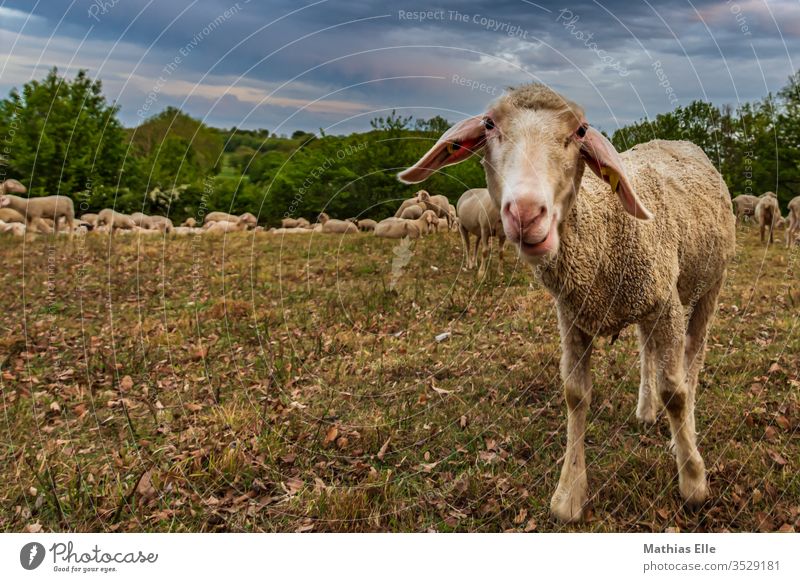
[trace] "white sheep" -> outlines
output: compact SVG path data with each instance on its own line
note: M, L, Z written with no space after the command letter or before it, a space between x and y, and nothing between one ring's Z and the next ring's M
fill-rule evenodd
M732 201L734 208L734 212L736 216L737 222L744 222L754 216L756 207L760 198L752 195L745 194L734 197Z
M797 196L790 201L787 206L788 212L786 219L787 221L787 227L785 236L787 249L791 245L797 234L800 234L800 196Z
M106 227L97 232L114 232L120 230L135 230L137 226L130 216L116 211L112 209L107 208L100 211L97 216L96 225Z
M477 276L482 277L485 271L490 251L490 238L497 237L499 250L498 273L502 272L503 252L505 237L499 210L487 188L466 190L458 200L456 213L459 220L459 228L464 248L465 265L468 270L477 266L478 248L481 247L481 260ZM470 234L475 235L476 239L474 250L470 250Z
M8 234L16 236L24 236L26 231L26 225L21 222L6 222L0 219L0 234Z
M755 209L755 217L759 225L760 237L761 243L765 242L765 234L768 229L768 240L767 244L772 244L774 241L774 231L778 221L781 217L780 208L775 194L771 192L767 192L760 197Z
M413 204L404 208L400 216L403 219L414 220L418 219L422 215L424 211L423 207L418 204Z
M33 232L34 225L38 225L43 218L54 220L55 233L58 233L61 216L65 218L68 231L72 236L74 224L74 204L70 198L60 195L31 198L22 198L11 194L8 192L26 193L26 188L16 180L5 180L0 188L0 208L9 208L15 210L26 218L26 230Z
M357 221L357 225L360 231L369 232L374 231L377 224L376 220L370 219L362 219Z
M385 238L399 239L407 237L413 239L419 238L434 231L438 220L434 211L426 210L420 217L414 220L392 217L383 220L376 225L374 232L375 236Z
M216 221L207 226L205 232L210 235L217 234L223 234L246 230L248 226L248 221L243 218L238 218L234 221Z
M324 212L319 214L319 221L322 225L321 232L327 234L352 234L358 232L358 227L351 222L344 220L332 219Z
M404 183L419 183L444 166L460 162L481 150L489 190L500 210L504 231L523 259L535 266L536 275L556 300L562 349L561 365L567 409L567 445L559 482L550 504L554 517L567 522L581 520L589 496L584 444L591 393L590 357L594 337L617 335L630 324L638 325L642 357L642 371L637 416L646 423L655 420L655 386L666 408L676 455L680 491L687 504L700 505L708 496L704 462L696 446L694 403L698 377L703 361L707 334L728 265L735 252L735 222L726 183L700 148L688 142L654 140L618 154L611 143L587 122L582 108L539 83L508 90L483 114L455 124L414 166L398 175Z

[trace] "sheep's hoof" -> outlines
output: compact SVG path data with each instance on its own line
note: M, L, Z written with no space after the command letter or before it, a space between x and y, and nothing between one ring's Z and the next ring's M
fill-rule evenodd
M704 477L701 482L690 486L684 484L680 484L680 491L684 501L684 505L691 510L697 510L701 508L709 497L708 487Z
M657 414L652 408L647 410L637 409L636 414L637 419L644 425L652 425L656 423Z
M571 494L558 489L551 499L550 510L554 518L563 523L577 523L583 521L584 515L584 507L588 500L584 491L579 494Z

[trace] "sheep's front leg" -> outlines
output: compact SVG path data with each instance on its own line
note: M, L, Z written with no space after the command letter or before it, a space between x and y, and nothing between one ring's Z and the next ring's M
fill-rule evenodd
M658 407L656 381L656 363L657 357L653 342L649 340L648 336L640 325L638 331L640 351L641 368L639 393L636 414L638 420L646 424L652 424L656 421L657 407Z
M696 506L704 502L708 495L704 462L697 448L693 421L689 415L693 413L684 363L685 329L683 310L676 292L671 302L655 320L648 325L643 325L644 329L650 331L658 354L656 377L659 394L668 414L679 476L679 488L682 496L688 504Z
M584 507L588 499L588 485L585 462L584 441L587 415L591 398L591 384L590 359L592 348L592 338L574 327L559 310L559 321L562 351L561 364L561 373L564 384L568 418L567 423L567 445L558 486L551 500L551 513L558 519L564 522L574 522L582 519Z

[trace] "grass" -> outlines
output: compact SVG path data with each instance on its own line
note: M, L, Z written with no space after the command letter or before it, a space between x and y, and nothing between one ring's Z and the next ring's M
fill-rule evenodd
M701 450L708 468L713 499L699 512L682 509L666 419L647 429L637 423L638 352L632 328L612 346L607 338L598 339L594 360L594 393L587 439L591 508L589 521L579 526L560 526L549 519L547 510L565 445L565 409L558 374L559 349L553 302L521 264L481 281L461 270L461 247L455 234L415 243L411 259L391 290L393 250L398 243L369 236L280 238L271 236L153 240L91 236L73 241L0 239L4 304L0 320L0 531L657 531L763 531L800 529L800 405L800 341L798 335L800 252L759 246L755 232L744 230L712 333L697 406Z

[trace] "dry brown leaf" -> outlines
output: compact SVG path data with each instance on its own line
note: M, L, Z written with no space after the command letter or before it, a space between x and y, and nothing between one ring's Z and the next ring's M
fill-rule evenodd
M768 455L777 465L781 466L785 466L787 463L786 459L780 454L774 450L768 449Z
M380 460L383 460L388 448L391 441L391 436L387 438L387 439L383 444L377 454L377 458Z
M325 437L323 441L323 446L328 446L335 441L338 435L338 428L333 424L327 431Z
M537 523L535 519L536 518L532 518L530 519L529 519L524 528L525 533L526 532L531 532L536 530L537 528Z
M120 392L124 393L130 391L133 387L133 381L130 375L126 375L120 380L119 386Z

